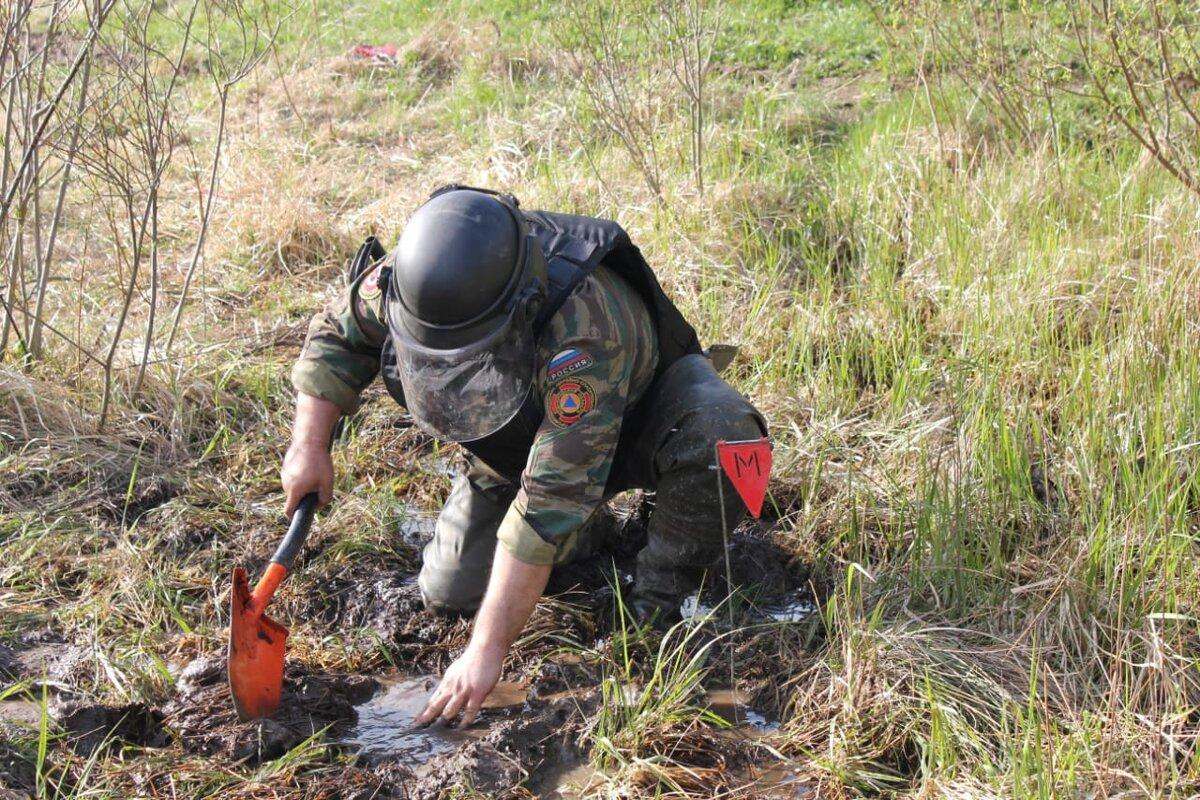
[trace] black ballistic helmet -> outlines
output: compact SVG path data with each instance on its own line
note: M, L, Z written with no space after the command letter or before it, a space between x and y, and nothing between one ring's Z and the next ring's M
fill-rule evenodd
M514 198L483 190L453 186L436 191L411 217L402 234L394 257L387 318L408 410L421 427L438 438L462 442L480 439L500 429L518 412L532 386L536 355L533 322L546 296L546 267L539 243L529 234Z

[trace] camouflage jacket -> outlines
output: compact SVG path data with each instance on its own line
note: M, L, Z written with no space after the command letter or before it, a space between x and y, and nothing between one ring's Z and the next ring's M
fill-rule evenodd
M536 390L542 395L544 414L521 477L519 490L498 532L499 541L517 558L527 563L546 565L562 561L570 555L576 533L601 504L617 446L623 419L652 383L659 355L653 319L643 300L633 288L602 265L581 283L549 322L539 341ZM298 392L328 399L348 414L358 409L360 395L380 371L380 351L387 335L379 276L382 261L360 277L311 321L306 342L291 375Z

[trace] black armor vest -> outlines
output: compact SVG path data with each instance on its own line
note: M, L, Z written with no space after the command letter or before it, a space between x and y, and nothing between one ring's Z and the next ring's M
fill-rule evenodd
M581 282L602 263L631 285L643 299L654 320L658 338L658 360L654 381L658 380L667 368L686 355L702 352L696 332L662 290L654 273L622 227L610 220L538 211L522 212L529 228L541 246L546 260L549 284L548 299L535 322L534 333L539 337L547 324ZM540 397L531 392L521 409L509 423L494 434L461 445L509 481L517 481L524 468L537 431L544 417L544 408ZM390 395L401 405L405 404L402 387L396 371L394 351L389 337L381 353L381 374ZM626 424L622 428L614 466L618 466L636 441L638 425ZM644 416L636 405L626 416L628 423ZM652 395L653 383L642 398ZM383 286L390 286L390 281L380 281ZM614 476L622 471L614 468Z

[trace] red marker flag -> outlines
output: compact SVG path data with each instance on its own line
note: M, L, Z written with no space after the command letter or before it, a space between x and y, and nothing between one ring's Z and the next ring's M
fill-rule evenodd
M752 516L756 518L760 517L767 488L772 461L772 451L770 440L765 437L759 440L732 442L718 441L717 450L720 464Z

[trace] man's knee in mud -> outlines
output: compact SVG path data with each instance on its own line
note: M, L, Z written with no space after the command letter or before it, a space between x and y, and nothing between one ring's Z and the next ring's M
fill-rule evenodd
M418 577L418 584L422 601L426 610L439 616L454 617L470 617L477 611L482 600L483 588L486 584L486 575L482 581L465 579L462 575L448 574L438 575L427 565L423 565Z

